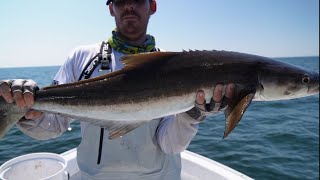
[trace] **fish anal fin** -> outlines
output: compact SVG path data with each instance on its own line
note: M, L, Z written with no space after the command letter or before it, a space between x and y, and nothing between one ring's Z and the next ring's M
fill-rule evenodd
M230 102L228 105L227 109L225 110L226 124L225 130L223 138L226 138L232 131L237 125L240 121L243 115L250 104L253 98L254 98L255 92L253 93L249 93L242 98L241 98L237 101Z
M110 140L118 138L123 136L135 129L142 125L143 124L147 122L145 121L134 122L126 121L122 121L124 122L118 121L111 121L109 122L104 124L103 127L108 130L109 134L109 138Z
M93 119L88 117L84 118L85 117L72 116L65 114L61 114L60 112L60 115L71 118L72 119L76 119L80 121L88 123L93 125L98 126L107 130L109 134L109 139L115 139L125 135L133 130L146 123L150 121L151 120L143 120L133 121L127 120L129 121L124 120L120 121L111 120Z

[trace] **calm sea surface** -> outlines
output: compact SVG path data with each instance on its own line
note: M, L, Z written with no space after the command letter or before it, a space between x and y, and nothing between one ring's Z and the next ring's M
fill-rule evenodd
M188 150L198 153L231 167L255 179L319 179L319 95L292 100L273 102L253 102L246 112L237 128L226 139L222 140L225 122L223 115L219 115L206 120L205 122L201 124L198 133L188 148ZM44 151L48 152L61 153L77 146L80 141L80 130L78 122L72 125L72 130L67 132L62 136L54 140L42 141L35 140L25 135L15 128L11 129L4 139L0 140L0 165L10 159L24 154ZM60 67L30 67L26 68L0 68L0 79L11 79L16 78L33 79L39 83L40 87L48 85ZM300 57L296 58L278 58L277 60L283 61L319 71L319 57Z

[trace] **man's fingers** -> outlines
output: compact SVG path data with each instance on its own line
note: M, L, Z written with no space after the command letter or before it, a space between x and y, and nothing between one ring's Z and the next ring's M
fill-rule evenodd
M24 90L23 89L24 93L23 91L24 96L24 100L27 106L27 107L31 107L34 103L34 96L37 90L39 90L39 87L37 86L35 81L31 80L27 80L24 84L23 86Z
M6 102L11 103L15 102L13 100L13 95L12 97L10 86L11 82L8 80L4 80L0 82L0 96L2 96L6 101Z
M213 93L213 103L211 100L210 105L210 110L213 109L213 111L219 111L223 110L227 107L228 103L229 100L233 98L235 91L235 84L231 83L232 84L224 85L220 84L216 85L216 86Z
M14 79L16 80L4 80L0 81L0 96L2 96L8 103L12 103L15 101L18 107L22 108L31 107L34 103L34 96L35 92L39 89L35 82L32 80Z
M216 113L224 111L227 107L230 100L234 96L235 92L235 84L232 83L227 85L217 84L213 90L213 95L209 103L206 103L205 96L205 94L203 90L199 90L197 93L195 107L188 111L187 110L187 114L188 114L195 119L199 119L198 118L203 116L204 117L210 114L216 114Z
M213 96L213 100L216 102L221 102L221 101L223 97L223 92L224 86L222 84L218 84L214 89Z
M196 103L200 105L203 105L205 102L205 94L203 90L199 90L197 93L196 98Z
M39 117L43 114L43 112L31 110L27 112L25 116L26 119L35 119Z
M233 98L235 91L235 84L228 84L226 88L226 91L225 96L230 99Z
M26 104L24 99L23 96L22 91L18 90L15 90L13 93L13 98L16 103L17 106L21 108L26 108Z
M14 93L15 91L19 91L23 92L23 86L26 81L21 79L17 79L13 81L11 87L12 92Z
M34 103L34 95L33 94L28 92L29 93L24 93L23 98L24 96L24 101L26 105L26 106L30 108Z
M27 80L23 85L24 91L23 89L24 93L32 93L34 95L39 88L36 84L36 82L32 80Z
M26 108L26 104L23 97L23 85L25 82L25 80L19 79L15 80L14 80L11 86L12 94L13 94L13 98L17 105L18 106L21 108Z

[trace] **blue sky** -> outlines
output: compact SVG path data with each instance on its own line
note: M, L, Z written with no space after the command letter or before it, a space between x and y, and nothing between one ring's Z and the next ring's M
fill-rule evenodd
M158 46L169 51L180 51L184 49L228 50L254 54L271 57L314 56L319 56L319 0L189 0L158 0L158 12L150 18L148 33L155 35ZM91 44L107 39L111 34L111 30L115 27L114 20L110 15L104 0L58 0L52 1L34 0L30 1L24 0L0 0L0 67L12 67L58 65L62 65L71 50L80 45Z

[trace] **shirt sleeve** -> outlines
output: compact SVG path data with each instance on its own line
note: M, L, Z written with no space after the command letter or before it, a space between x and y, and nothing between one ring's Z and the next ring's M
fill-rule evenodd
M25 134L35 139L40 140L47 140L49 139L58 137L68 130L69 125L72 121L73 120L62 116L47 113L43 113L39 118L35 119L27 119L23 118L17 123L17 127Z
M171 115L173 116L164 117L160 122L157 129L156 134L157 140L159 145L163 152L167 153L168 154L174 154L179 153L185 150L188 146L193 138L196 134L198 130L198 124L199 122L195 120L185 113L179 113L181 114Z
M59 136L66 132L70 125L73 120L62 116L48 113L43 113L39 118L33 119L27 119L23 118L16 124L19 129L25 134L35 139L41 140L45 140L58 137ZM73 82L77 81L74 71L75 61L77 55L77 51L73 51L68 58L64 65L60 69L53 80L53 84L61 84Z

